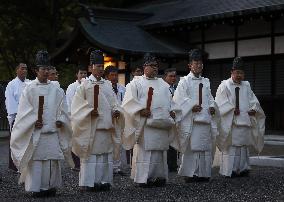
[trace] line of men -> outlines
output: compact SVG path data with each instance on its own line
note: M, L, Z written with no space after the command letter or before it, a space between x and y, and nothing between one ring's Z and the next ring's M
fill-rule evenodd
M79 67L77 76L78 80L67 88L67 100L63 91L58 84L47 79L51 71L48 53L44 51L39 51L36 56L36 70L37 78L26 85L18 101L19 105L17 111L8 112L8 117L12 127L10 146L12 159L21 174L19 181L25 183L25 189L36 197L49 196L54 196L62 180L61 175L60 160L64 159L72 166L79 170L79 185L81 191L109 191L113 183L113 171L119 173L125 154L125 150L133 150L131 170L131 178L141 187L155 187L164 186L168 180L168 162L175 158L166 158L169 149L169 156L176 156L178 151L181 157L178 174L184 177L186 183L210 180L214 154L220 166L220 174L229 177L247 176L250 170L248 146L252 145L260 153L263 147L263 137L265 129L265 115L248 82L244 80L244 66L242 58L238 57L234 59L231 71L231 77L220 84L214 101L211 91L209 79L202 77L203 65L203 56L201 50L195 49L189 53L189 61L188 66L190 73L180 79L176 89L174 85L176 74L174 70L168 70L165 74L165 79L158 78L159 60L149 53L144 56L143 75L134 77L132 81L125 88L117 83L117 68L109 67L104 72L104 59L102 51L97 50L91 51L89 70L92 74L87 78L85 69ZM7 99L9 90L10 82L5 93ZM25 81L24 77L19 79L21 84ZM6 100L7 110L10 103ZM74 155L72 160L71 149Z

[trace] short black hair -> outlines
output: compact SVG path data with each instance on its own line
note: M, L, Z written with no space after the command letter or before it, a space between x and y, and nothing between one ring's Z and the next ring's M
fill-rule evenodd
M135 72L137 69L141 69L139 70L143 71L143 67L141 66L132 66L131 68L131 72Z
M88 71L88 65L79 63L76 67L75 69L76 73L76 74L80 71Z
M164 71L164 75L165 77L168 73L172 72L176 72L176 69L174 68L169 68L165 70Z
M111 66L107 66L105 69L104 74L106 76L110 74L112 72L117 72L118 74L118 68L114 66L110 65Z
M49 66L49 69L52 70L57 70L55 66Z
M26 63L21 63L23 62L19 63L18 64L16 67L16 71L19 67L20 68L21 65L25 65L26 67L27 69L27 67Z

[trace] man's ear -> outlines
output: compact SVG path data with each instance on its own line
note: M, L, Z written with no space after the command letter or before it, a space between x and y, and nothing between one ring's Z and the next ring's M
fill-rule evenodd
M191 63L188 63L188 68L191 69Z

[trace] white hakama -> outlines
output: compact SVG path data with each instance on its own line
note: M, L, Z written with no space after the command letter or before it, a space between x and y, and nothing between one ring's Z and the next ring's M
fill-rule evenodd
M81 159L80 164L81 162L79 177L79 186L83 186L94 187L95 182L96 183L100 183L105 184L103 183L108 183L112 184L113 182L113 157L112 153L107 153L103 154L96 154L98 155L93 154L87 159Z
M226 150L221 153L221 157L220 174L226 176L231 176L231 175L233 171L237 173L239 173L245 170L249 170L250 169L249 162L249 150L248 145L252 144L251 143L250 134L250 129L249 127L241 126L237 126L233 124L232 131L232 145L227 148Z
M127 163L127 159L126 150L121 147L123 146L120 146L119 155L119 160L114 160L113 166L114 172L121 171L119 170L124 169L129 168L129 167Z
M137 144L136 144L133 149L132 167L131 174L131 179L132 179L137 183L147 183L147 179L152 178L158 178L156 177L163 178L167 180L168 180L168 174L167 155L167 151L159 150L150 150L148 151L143 148L143 145Z
M212 146L211 139L210 126L211 125L194 123L190 142L187 147L187 148L185 152L182 156L182 162L179 169L178 174L182 176L193 177L194 175L200 177L211 177L212 154Z
M62 182L61 169L60 165L60 161L56 160L36 160L29 163L26 177L25 182L25 190L29 192L39 192L43 190L48 190L52 188L57 188L61 186Z
M35 150L31 161L29 162L26 176L25 181L25 187L26 191L33 192L38 192L42 190L47 190L53 188L57 188L61 186L62 181L60 161L64 159L62 151L60 147L57 133L41 133L38 145Z
M94 187L94 183L103 183L101 184L108 183L113 184L113 160L112 145L111 132L104 130L96 130L94 141L93 143L91 155L87 159L81 158L80 163L79 186L83 186ZM106 145L103 147L100 145Z

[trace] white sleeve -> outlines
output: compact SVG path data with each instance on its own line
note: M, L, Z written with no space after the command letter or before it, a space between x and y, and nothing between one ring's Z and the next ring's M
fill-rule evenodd
M13 91L14 93L14 85L11 83L10 82L6 88L5 95L5 99L6 97L5 103L8 115L16 114L17 112L18 102L16 100Z
M66 92L66 98L68 109L68 113L71 113L71 102L74 95L74 89L72 89L72 84L70 84L67 89Z

